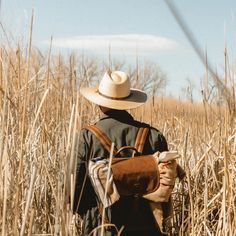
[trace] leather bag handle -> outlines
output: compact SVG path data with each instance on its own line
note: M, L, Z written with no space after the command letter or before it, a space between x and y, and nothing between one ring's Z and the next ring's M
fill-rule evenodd
M118 154L124 150L129 150L127 149L132 150L134 151L133 155L138 154L139 153L137 149L135 147L131 146L124 146L120 148L119 148L117 152L116 151L115 156L120 155Z

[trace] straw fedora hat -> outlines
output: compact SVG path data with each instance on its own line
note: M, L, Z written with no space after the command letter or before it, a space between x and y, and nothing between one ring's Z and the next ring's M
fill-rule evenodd
M100 82L98 87L81 88L80 92L85 98L94 103L98 105L114 109L121 110L132 109L144 104L147 99L147 94L141 90L130 88L130 83L129 76L125 73L121 71L114 71L112 72L106 72Z

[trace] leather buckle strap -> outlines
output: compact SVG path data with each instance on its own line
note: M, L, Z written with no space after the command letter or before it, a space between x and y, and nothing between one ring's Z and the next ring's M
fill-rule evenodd
M99 128L94 125L89 125L91 126L86 126L85 128L93 133L100 141L106 150L109 152L111 151L112 142L111 141L104 132L102 132ZM117 151L117 149L115 146L113 151L114 155Z
M138 151L140 153L144 152L143 151L143 150L145 143L149 130L150 129L146 127L143 127L139 128L136 138L135 144L134 146Z
M112 142L111 141L104 132L102 132L99 128L94 125L89 125L91 126L87 126L84 128L92 132L100 141L106 150L109 152L111 151ZM140 153L142 153L149 130L149 128L147 127L142 127L140 128L139 129L136 138L134 148ZM118 151L116 147L114 147L113 154L115 155Z

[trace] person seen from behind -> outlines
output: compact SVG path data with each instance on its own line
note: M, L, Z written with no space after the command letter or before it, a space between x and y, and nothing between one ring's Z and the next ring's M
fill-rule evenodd
M145 141L142 148L142 155L153 155L158 164L158 187L156 192L142 196L123 196L117 191L112 191L111 195L115 200L111 203L105 206L98 194L98 190L94 187L94 183L89 175L90 171L90 161L99 159L102 163L103 159L109 159L110 155L109 148L105 147L94 133L85 128L81 130L78 140L76 152L76 161L77 159L76 171L74 201L74 212L79 214L82 219L82 236L99 235L101 223L105 224L104 235L109 236L117 235L120 229L120 236L151 236L166 235L169 222L172 216L171 193L173 189L175 181L179 173L175 159L179 157L177 151L168 151L168 147L166 139L160 131L146 123L135 120L127 110L136 108L144 104L147 100L147 94L140 90L131 88L131 83L128 75L121 71L108 71L104 75L100 82L98 87L81 88L81 94L89 101L99 106L102 116L94 125L97 128L107 137L105 140L111 140L115 147L134 146L140 128L148 128ZM121 157L132 157L133 151L128 149L120 153Z

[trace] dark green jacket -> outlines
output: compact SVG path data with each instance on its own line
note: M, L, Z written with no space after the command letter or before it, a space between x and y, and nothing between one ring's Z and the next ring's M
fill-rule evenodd
M89 159L97 157L109 157L108 151L102 147L100 141L86 129L81 129L80 135L78 143L77 158L76 181L75 185L74 206L74 211L81 215L83 219L83 235L88 235L91 230L98 226L101 222L101 218L97 206L97 202L96 195L86 174L86 170ZM134 146L135 139L139 128L148 126L150 125L134 120L133 118L127 111L109 110L96 124L110 139L115 144L117 148L124 146ZM167 151L168 149L166 140L160 131L150 126L150 131L144 147L143 154L151 154L157 151ZM131 155L131 149L130 153L124 153L123 156ZM108 233L105 235L113 235ZM129 150L125 151L129 152Z

